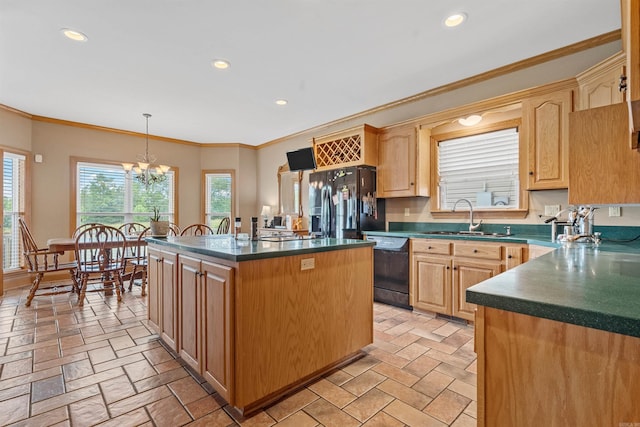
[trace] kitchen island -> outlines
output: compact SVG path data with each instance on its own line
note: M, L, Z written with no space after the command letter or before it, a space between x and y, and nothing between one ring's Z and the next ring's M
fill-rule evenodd
M478 426L552 426L556 425L631 426L640 423L640 334L640 254L608 251L588 244L574 244L565 246L467 289L467 301L478 304L475 327L475 343L478 356Z
M204 378L220 395L242 415L246 415L274 401L332 369L354 360L362 355L362 348L373 342L373 243L360 240L338 239L300 239L277 241L240 241L228 236L148 238L149 252L148 278L149 300L149 323L158 333L166 345L177 353L193 370Z

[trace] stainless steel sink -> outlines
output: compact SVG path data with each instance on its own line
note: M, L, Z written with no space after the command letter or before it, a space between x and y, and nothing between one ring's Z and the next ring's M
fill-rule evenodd
M493 233L481 231L461 231L424 231L419 233L429 235L446 235L463 236L486 237L502 237L513 236L513 234L508 235L504 233Z

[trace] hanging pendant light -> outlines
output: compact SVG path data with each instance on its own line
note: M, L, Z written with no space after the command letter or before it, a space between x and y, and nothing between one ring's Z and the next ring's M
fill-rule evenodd
M155 164L156 158L154 155L149 154L149 119L152 115L148 113L142 113L146 120L146 129L145 140L146 138L145 153L142 155L138 155L138 161L135 163L122 163L123 169L128 173L133 171L135 173L134 178L139 182L147 187L150 185L162 182L167 179L166 173L170 170L170 166Z

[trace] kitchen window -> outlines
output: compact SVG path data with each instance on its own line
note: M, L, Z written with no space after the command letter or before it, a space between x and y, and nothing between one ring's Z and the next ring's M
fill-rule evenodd
M125 172L120 164L77 161L76 165L75 196L76 227L83 224L94 222L117 226L129 222L137 222L148 225L150 221L149 217L153 212L153 207L159 207L162 218L174 223L175 209L175 173L173 169L166 173L166 180L146 186L134 178L135 171Z
M26 155L12 152L4 151L3 156L3 232L2 239L3 271L19 270L23 265L23 261L21 245L21 239L18 222L18 218L25 215L26 159Z
M234 171L203 171L205 193L204 204L205 223L216 230L224 217L228 218L232 223L233 215L234 188Z
M511 121L494 125L479 132L478 130L439 135L434 137L435 151L437 155L436 178L437 210L443 212L451 210L458 199L466 199L471 202L475 210L489 212L522 211L526 206L526 198L521 188L520 170L521 146L518 121Z

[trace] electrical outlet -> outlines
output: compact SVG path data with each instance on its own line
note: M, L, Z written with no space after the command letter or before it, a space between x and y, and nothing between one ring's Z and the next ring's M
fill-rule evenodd
M404 215L405 217L409 217L410 215L410 208L405 208L404 211Z
M609 217L620 217L621 215L621 210L619 206L610 206L609 209Z
M306 259L302 259L301 262L301 270L307 270L314 269L315 267L315 259L313 258L308 258Z
M552 217L557 215L560 211L560 205L545 205L544 208L544 215L547 216Z

